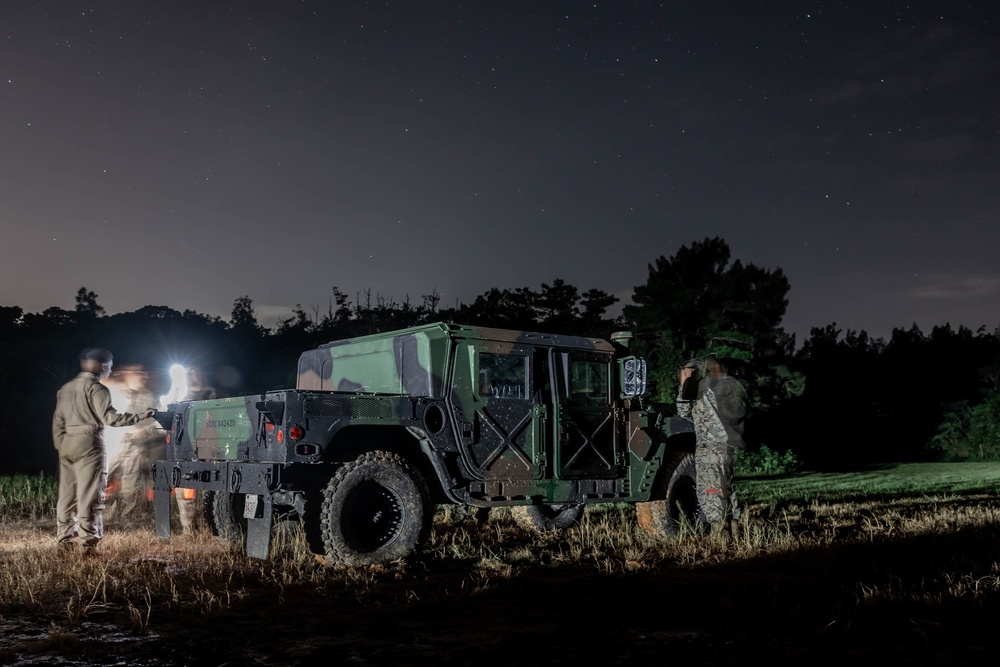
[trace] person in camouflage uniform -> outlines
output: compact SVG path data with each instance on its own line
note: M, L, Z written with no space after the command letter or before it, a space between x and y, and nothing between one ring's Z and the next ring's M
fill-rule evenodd
M116 427L133 425L155 414L155 408L147 406L142 413L118 412L112 404L110 390L99 381L110 376L113 360L110 351L102 348L88 348L79 355L81 372L58 390L52 425L53 441L59 456L59 491L56 510L57 540L60 547L69 549L77 540L86 550L93 551L103 536L103 512L106 495L107 469L103 433L105 426Z
M151 509L151 499L152 483L151 466L157 460L164 457L166 448L166 432L154 419L147 419L127 429L122 438L121 447L109 466L109 478L117 482L118 487L113 503L108 506L108 518L134 516L143 508ZM120 374L124 384L123 396L126 403L124 409L129 412L138 412L148 406L155 406L159 401L148 387L148 375L141 366L125 368Z
M731 520L739 520L739 509L733 484L733 474L736 452L746 447L742 437L746 406L746 391L738 380L728 375L725 365L714 356L709 356L704 363L694 359L685 363L680 370L680 386L677 404L678 415L693 421L696 437L695 460L696 482L702 516L712 527L713 533L729 531Z

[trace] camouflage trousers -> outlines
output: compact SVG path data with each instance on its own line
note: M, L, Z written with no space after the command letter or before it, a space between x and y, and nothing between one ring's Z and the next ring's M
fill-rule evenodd
M696 446L695 455L696 482L702 514L706 521L713 524L739 519L740 512L733 483L733 475L736 451L724 441L699 440Z

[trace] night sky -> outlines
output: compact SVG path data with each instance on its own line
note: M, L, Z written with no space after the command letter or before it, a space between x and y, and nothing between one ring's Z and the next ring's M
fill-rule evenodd
M706 237L722 236L741 261L784 270L792 286L785 325L802 342L811 327L832 323L881 337L915 322L927 333L934 324L998 327L1000 294L1000 106L1000 10L995 2L695 2L495 0L491 2L292 0L288 1L4 1L0 13L0 301L37 313L52 305L71 309L79 286L94 290L109 314L156 304L229 317L234 299L247 294L268 327L297 304L326 311L332 288L416 303L436 288L444 306L467 303L490 288L539 287L556 279L629 298L655 259Z

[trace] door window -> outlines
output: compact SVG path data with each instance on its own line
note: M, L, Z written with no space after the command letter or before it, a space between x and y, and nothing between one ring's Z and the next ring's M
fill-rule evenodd
M569 393L568 397L572 403L579 405L607 405L609 401L609 382L610 376L608 363L599 361L581 359L577 359L570 362Z
M524 400L528 395L527 380L528 376L527 367L528 357L519 355L510 355L490 353L480 353L479 360L479 373L480 395L483 397L518 400Z

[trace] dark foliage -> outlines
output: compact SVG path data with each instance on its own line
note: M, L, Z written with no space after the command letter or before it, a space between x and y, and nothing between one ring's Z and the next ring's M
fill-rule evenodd
M729 247L720 239L707 239L657 261L620 318L607 315L617 298L596 288L583 292L559 278L535 291L527 287L490 289L470 303L442 309L438 292L423 296L420 303L399 302L366 292L353 299L334 286L326 311L296 305L291 316L269 329L258 324L250 296L236 298L230 320L151 304L133 312L106 315L94 292L80 287L74 311L51 307L40 313L26 313L18 306L0 306L0 399L11 415L0 423L0 440L5 444L0 473L54 472L57 464L49 429L57 388L78 372L77 353L86 346L105 346L114 352L116 365L141 364L149 371L153 392L166 393L170 363L197 367L221 397L292 387L299 353L326 342L438 321L605 338L616 329L631 328L636 334L635 352L650 359L652 398L669 405L676 390L676 367L682 359L740 342L751 354L742 365L734 358L735 372L748 386L753 404L746 431L751 449L766 445L775 451L791 450L807 467L889 460L914 460L942 453L930 443L946 426L953 435L961 419L977 410L988 390L1000 390L1000 334L939 325L927 336L916 327L895 330L888 341L870 338L865 332L841 331L833 324L812 330L810 337L796 353L793 339L780 328L789 285L780 269L770 270L730 261Z
M769 442L782 448L791 447L807 464L816 466L859 461L921 460L938 455L930 443L942 424L949 405L965 402L977 406L996 382L991 372L1000 358L1000 334L960 327L957 331L946 325L935 327L925 336L915 324L908 329L896 328L888 341L870 338L864 331L843 333L833 324L812 330L810 338L798 353L795 361L808 379L804 394L783 404L776 419L785 426Z
M491 290L470 304L441 311L437 292L423 296L420 305L397 302L366 291L354 301L335 287L325 314L314 308L311 314L297 304L292 316L270 330L258 324L250 296L235 299L230 321L186 310L182 312L163 306L145 306L139 310L107 316L98 302L98 295L84 287L77 292L75 311L52 307L40 313L26 313L18 306L0 306L0 334L4 343L0 350L0 399L11 415L0 423L0 441L6 445L0 464L0 474L55 472L57 460L51 437L51 421L57 389L78 372L77 353L88 345L112 349L116 366L139 363L149 371L152 390L158 394L165 393L169 385L168 369L174 362L198 368L221 398L294 386L294 374L300 353L326 342L438 321L585 335L607 335L615 323L604 313L617 299L595 288L580 296L578 289L558 279L536 292L527 288Z

